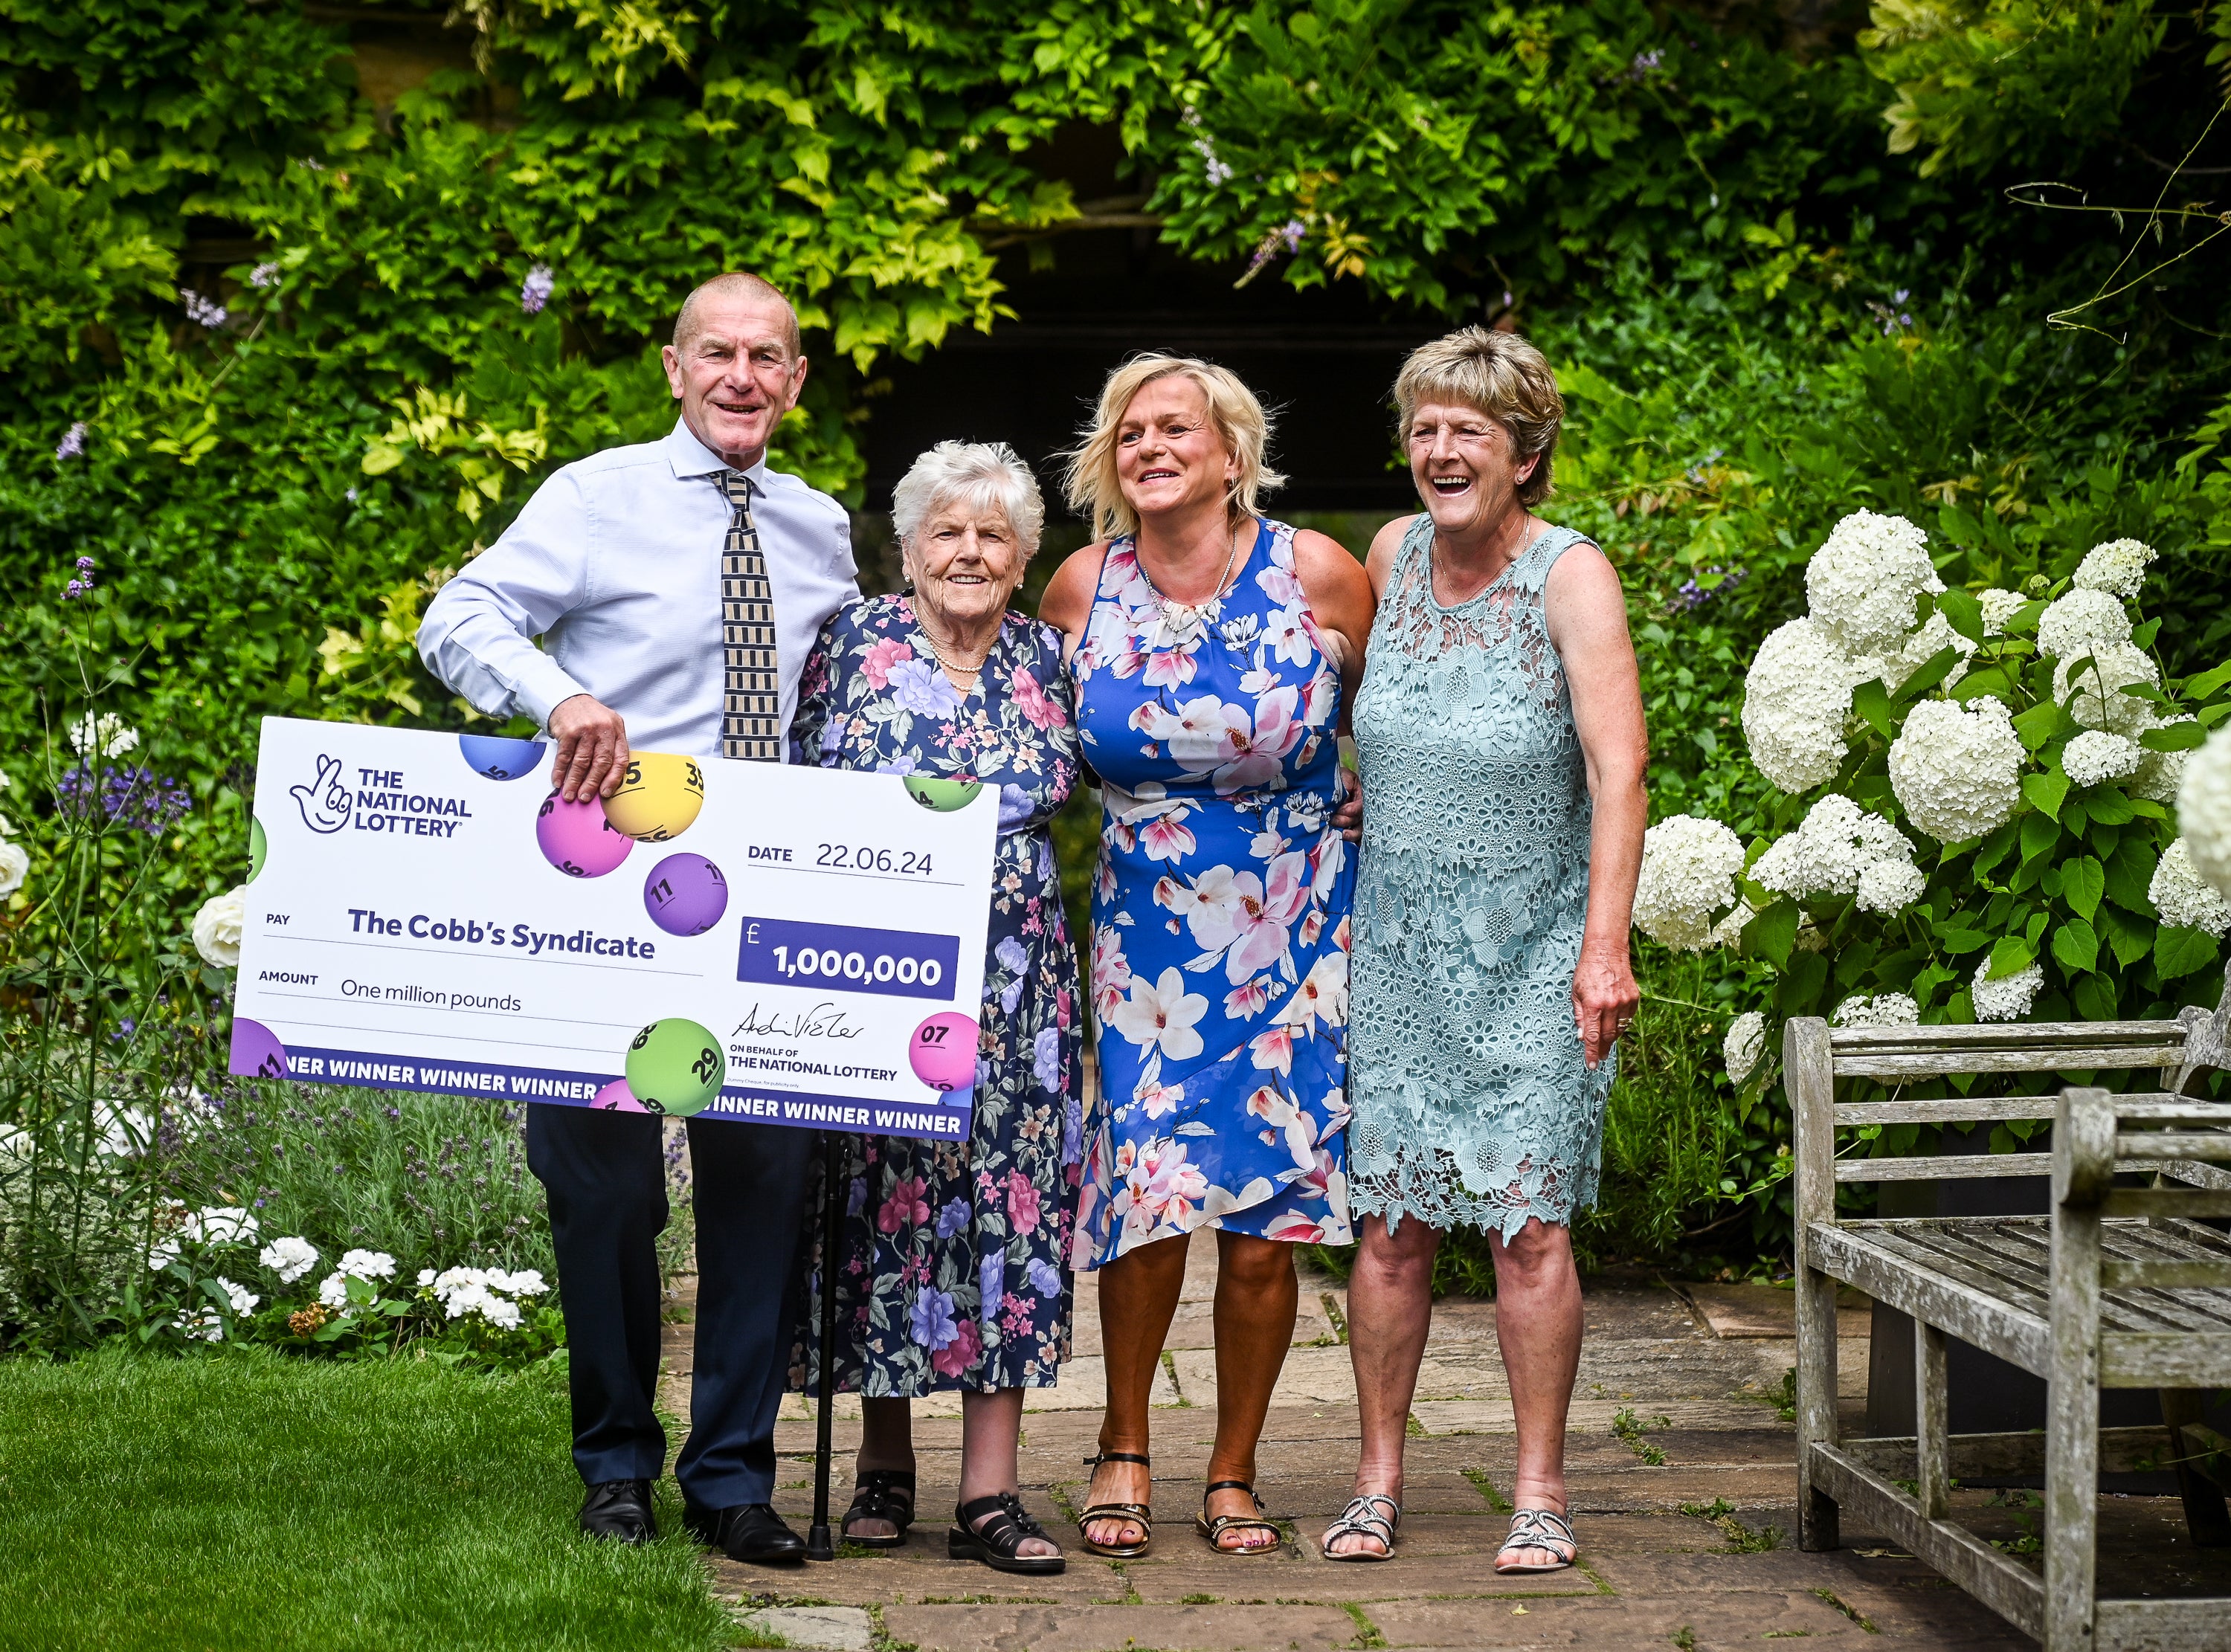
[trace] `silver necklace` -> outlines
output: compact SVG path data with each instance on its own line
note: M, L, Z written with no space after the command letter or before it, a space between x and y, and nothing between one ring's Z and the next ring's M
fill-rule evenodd
M1234 531L1227 557L1210 597L1199 604L1173 603L1158 588L1148 573L1143 558L1135 555L1135 564L1161 616L1161 625L1165 638L1181 641L1220 615L1222 597L1239 547L1240 532Z

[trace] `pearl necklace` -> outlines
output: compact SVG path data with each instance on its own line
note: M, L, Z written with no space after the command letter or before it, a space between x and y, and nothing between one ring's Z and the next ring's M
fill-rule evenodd
M937 647L926 616L917 603L915 612L916 629L923 645L932 660L950 681L954 668ZM959 668L967 673L972 685L980 682L984 664L997 644L998 634L995 630L993 638L973 665L962 664Z
M1182 642L1220 616L1222 597L1239 547L1239 533L1235 530L1225 562L1209 597L1196 604L1173 603L1158 588L1148 573L1143 558L1135 552L1135 565L1161 616L1161 628L1164 641Z

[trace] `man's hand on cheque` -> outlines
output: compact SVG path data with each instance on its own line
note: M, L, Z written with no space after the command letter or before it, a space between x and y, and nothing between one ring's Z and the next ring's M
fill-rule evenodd
M567 802L576 802L595 794L609 798L617 791L626 770L630 753L624 720L619 714L585 693L564 700L549 716L549 732L558 743L552 770L553 784Z

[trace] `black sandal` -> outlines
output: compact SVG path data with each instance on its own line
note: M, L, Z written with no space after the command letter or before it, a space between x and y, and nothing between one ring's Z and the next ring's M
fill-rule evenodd
M998 1571L1030 1575L1054 1575L1065 1571L1065 1558L1062 1554L1021 1556L1016 1552L1025 1539L1049 1537L1041 1526L1026 1510L1017 1493L1001 1492L960 1505L955 1510L955 1523L948 1533L948 1556L954 1559L974 1559ZM980 1529L973 1523L983 1520Z
M876 1469L861 1472L856 1481L855 1494L840 1523L840 1539L869 1549L896 1549L902 1546L915 1514L915 1473L911 1470ZM894 1535L855 1536L849 1529L855 1520L883 1520L897 1527Z
M1265 1506L1249 1482L1237 1480L1225 1480L1209 1483L1205 1488L1203 1511L1196 1519L1196 1529L1216 1552L1221 1555L1244 1557L1278 1554L1285 1535L1275 1523L1261 1517ZM1247 1493L1257 1512L1256 1515L1223 1515L1210 1517L1206 1512L1206 1498L1219 1490L1237 1488ZM1267 1545L1243 1545L1232 1548L1221 1545L1220 1537L1228 1531L1264 1530L1271 1533L1275 1541Z
M1102 1502L1087 1507L1077 1517L1083 1546L1089 1553L1103 1558L1123 1559L1146 1555L1151 1544L1153 1526L1150 1506L1141 1502ZM1103 1520L1119 1520L1139 1526L1143 1535L1137 1542L1130 1544L1098 1544L1085 1531L1091 1523ZM1148 1455L1119 1452L1104 1452L1082 1460L1087 1467L1095 1468L1108 1462L1132 1462L1151 1467Z

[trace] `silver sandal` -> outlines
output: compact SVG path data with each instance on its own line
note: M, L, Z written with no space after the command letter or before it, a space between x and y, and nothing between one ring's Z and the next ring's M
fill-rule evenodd
M1501 1576L1549 1573L1571 1568L1577 1558L1577 1541L1566 1517L1547 1509L1520 1508L1513 1514L1509 1534L1497 1553L1495 1571ZM1500 1564L1504 1553L1536 1548L1564 1556L1551 1565L1528 1565L1506 1566Z
M1400 1507L1392 1497L1381 1494L1355 1495L1319 1539L1320 1552L1326 1560L1340 1562L1378 1562L1391 1558L1401 1514ZM1359 1549L1334 1553L1330 1545L1343 1535L1359 1535L1373 1539L1382 1546L1379 1552ZM1376 1505L1384 1505L1387 1513L1379 1513Z

